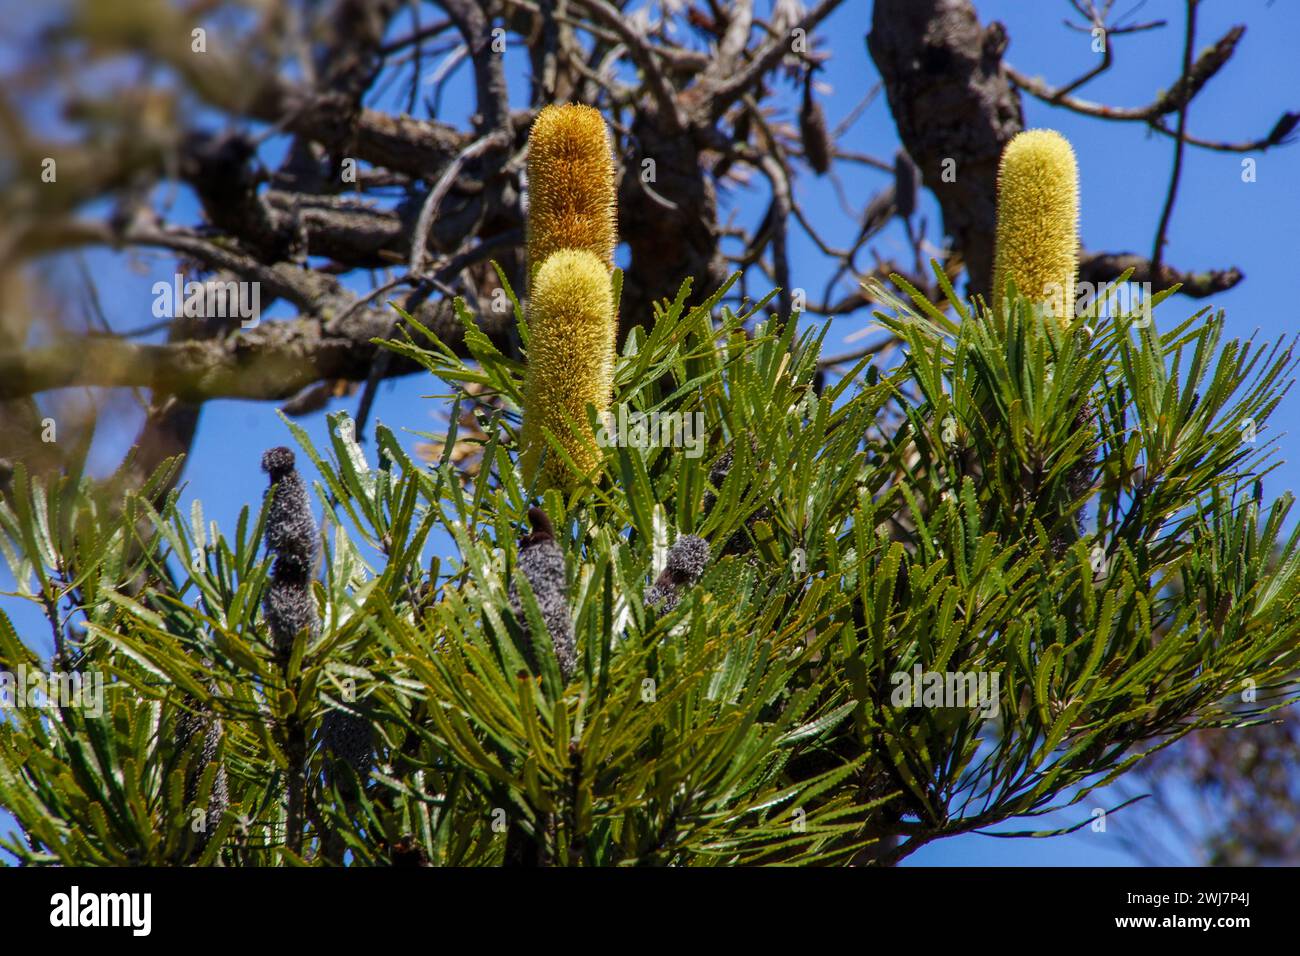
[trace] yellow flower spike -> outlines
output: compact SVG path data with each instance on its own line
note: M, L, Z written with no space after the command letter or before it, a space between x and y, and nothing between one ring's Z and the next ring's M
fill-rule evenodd
M580 249L590 251L604 263L607 272L613 269L617 235L615 183L615 166L605 121L598 110L584 105L571 104L562 106L548 105L539 112L530 131L527 167L528 183L527 252L530 281L547 257L560 249Z
M1071 144L1055 130L1039 129L1020 132L1005 147L999 168L993 293L997 304L1007 295L1006 284L1012 280L1022 295L1046 304L1065 326L1074 319L1075 286L1078 268L1078 170Z
M576 476L548 440L543 429L548 429L569 455L581 473L591 473L602 457L588 423L586 408L591 403L602 416L611 403L617 321L610 275L605 262L591 250L563 249L548 256L535 273L528 309L529 345L525 378L520 460L526 484L532 482L540 460L544 463L539 487L570 488Z

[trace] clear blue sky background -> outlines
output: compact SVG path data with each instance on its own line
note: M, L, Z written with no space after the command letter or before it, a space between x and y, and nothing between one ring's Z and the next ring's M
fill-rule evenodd
M1266 340L1295 333L1300 326L1292 288L1300 234L1300 155L1300 144L1257 155L1257 182L1243 183L1240 155L1189 149L1165 260L1182 269L1240 266L1247 278L1239 287L1206 303L1176 297L1156 320L1165 327L1207 304L1226 310L1229 334L1246 337L1258 329ZM1058 128L1075 144L1081 170L1083 244L1091 250L1150 252L1172 161L1173 141L1147 133L1142 125L1092 121L1025 99L1026 125ZM1195 102L1190 115L1191 132L1212 139L1249 140L1266 134L1283 110L1300 108L1300 62L1294 46L1300 31L1300 9L1293 0L1209 0L1202 4L1198 49L1212 42L1238 21L1249 28L1234 60ZM263 448L293 442L270 404L215 400L207 405L185 475L183 506L198 497L208 518L231 530L240 506L258 503L266 482L257 465ZM1120 842L1160 825L1150 814L1127 810L1109 819L1106 831L1045 840L1008 840L970 834L921 849L905 865L1131 864ZM1061 25L1071 8L1064 0L975 0L982 23L999 18L1012 38L1006 59L1022 71L1061 85L1095 64L1089 37ZM1166 18L1170 25L1161 31L1118 38L1113 70L1077 93L1082 97L1124 107L1145 104L1178 75L1182 41L1182 0L1150 0L1136 16L1141 20ZM844 117L878 78L863 41L872 17L869 0L849 0L817 33L817 47L833 53L821 80L832 88L823 99L832 126ZM151 322L152 282L172 277L175 261L164 255L126 256L96 250L85 258L99 281L104 310L117 329L131 329ZM441 403L427 398L440 384L412 376L382 385L372 414L399 432L437 430ZM120 394L105 404L92 458L97 472L113 468L138 430L141 415L128 396ZM805 175L795 187L826 241L843 247L851 242L858 226L841 208L828 182ZM844 139L845 148L890 159L899 142L882 93ZM829 272L813 244L796 227L791 236L792 275L818 300ZM887 180L880 172L844 164L843 182L849 202L859 211ZM0 596L0 603L27 640L47 654L50 644L42 619L20 601ZM723 198L742 223L756 224L767 207L767 193L757 184ZM1086 821L1093 806L1111 806L1121 798L1111 794L1055 815L1004 829L1045 829ZM461 122L473 99L468 70L461 70L443 94L444 118ZM0 0L1 19L21 37L47 16L11 0ZM514 105L526 105L522 50L508 51ZM1269 499L1300 484L1295 465L1288 461L1266 484ZM902 228L893 226L877 240L883 255L906 256ZM862 327L866 317L838 319L829 337L830 350ZM196 222L195 203L182 189L168 216L178 223ZM927 192L922 204L931 242L941 243L939 211ZM93 399L82 390L42 397L45 408ZM324 413L300 420L318 444L324 444ZM58 124L38 100L30 108L34 124L55 129ZM1289 395L1273 425L1284 429L1298 408L1296 395ZM71 263L62 262L57 275L74 290ZM16 48L0 42L0 64L10 64ZM356 413L356 397L331 406ZM6 572L0 571L0 589L12 587ZM794 102L789 88L781 88L787 104ZM1282 441L1284 458L1295 438ZM394 109L391 96L376 105Z

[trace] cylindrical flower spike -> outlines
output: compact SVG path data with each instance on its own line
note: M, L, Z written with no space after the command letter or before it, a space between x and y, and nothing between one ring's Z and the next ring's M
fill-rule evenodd
M606 124L599 111L586 105L545 106L537 116L530 131L527 167L528 183L527 254L530 281L551 253L564 249L586 250L596 256L608 271L613 269L617 238L615 182L615 167Z
M1054 130L1038 129L1021 132L1008 143L1002 155L998 179L997 218L993 296L997 305L1006 297L1008 280L1013 282L1021 295L1046 304L1064 326L1074 319L1075 286L1078 267L1078 171L1073 149L1065 138Z
M526 483L531 483L542 461L541 486L571 487L574 477L567 464L546 439L544 429L550 430L582 474L590 473L600 461L600 453L588 423L586 407L594 404L599 417L608 410L611 400L617 325L610 276L604 263L590 250L564 249L551 254L537 271L528 307L529 346L524 391L521 464Z

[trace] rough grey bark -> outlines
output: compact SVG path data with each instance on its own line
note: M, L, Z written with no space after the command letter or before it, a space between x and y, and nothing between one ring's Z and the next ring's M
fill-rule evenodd
M1008 43L1005 31L998 22L982 28L974 8L967 0L876 0L867 47L881 75L902 144L922 172L924 184L934 193L943 211L944 227L966 263L970 293L986 294L992 281L997 166L1004 145L1024 127L1020 96L1004 72L1000 58Z

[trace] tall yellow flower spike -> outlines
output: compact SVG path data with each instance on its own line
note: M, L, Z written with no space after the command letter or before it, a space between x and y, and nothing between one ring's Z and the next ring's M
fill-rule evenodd
M589 250L603 263L607 272L613 269L617 237L615 183L615 167L605 121L598 110L584 105L571 104L560 106L548 105L539 112L530 131L527 166L529 203L526 233L528 265L530 281L551 254L562 249Z
M591 250L563 249L550 254L535 272L528 309L529 346L524 386L521 463L525 481L531 483L542 460L539 487L570 488L575 477L542 431L547 428L570 456L580 472L589 474L602 458L588 424L586 407L590 402L602 416L610 407L615 356L616 320L610 274L604 261Z
M1055 130L1039 129L1020 132L1005 146L999 170L993 295L998 305L1007 294L1006 283L1011 280L1023 296L1046 303L1064 326L1074 319L1075 286L1078 268L1078 170L1071 144Z

